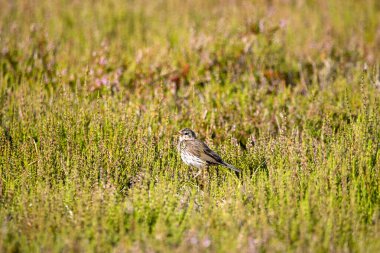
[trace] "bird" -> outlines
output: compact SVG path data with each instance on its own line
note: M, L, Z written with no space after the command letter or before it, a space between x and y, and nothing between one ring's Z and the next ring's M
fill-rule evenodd
M202 169L207 168L210 166L214 166L221 165L234 171L240 173L241 171L230 164L224 162L222 158L215 152L208 147L205 143L198 139L194 131L188 128L185 128L179 131L179 141L177 147L183 162L188 165L196 168L200 170L195 177L196 177L201 173Z

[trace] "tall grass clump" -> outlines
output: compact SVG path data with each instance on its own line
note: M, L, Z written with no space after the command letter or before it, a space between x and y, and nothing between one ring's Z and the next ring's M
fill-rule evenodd
M77 1L18 0L0 2L0 252L278 252L380 252L380 103L380 6L376 0L286 1L215 1ZM193 178L196 171L184 165L176 151L177 131L189 126L227 161L243 171L239 177L222 168L211 168L203 178Z

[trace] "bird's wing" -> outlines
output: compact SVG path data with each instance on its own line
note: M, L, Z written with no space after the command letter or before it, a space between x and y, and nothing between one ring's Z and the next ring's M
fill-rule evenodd
M223 160L222 159L218 154L213 151L203 142L199 140L191 140L192 143L188 145L189 149L189 152L205 161L209 164L224 164Z

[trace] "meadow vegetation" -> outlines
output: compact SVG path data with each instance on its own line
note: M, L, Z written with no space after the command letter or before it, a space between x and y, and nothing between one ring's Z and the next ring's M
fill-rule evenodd
M323 0L185 1L111 0L107 1L73 0L0 0L0 252L285 252L380 252L380 2L376 0ZM176 149L177 131L189 126L228 162L244 171L239 177L222 168L213 168L201 179L192 177L196 172L182 163Z

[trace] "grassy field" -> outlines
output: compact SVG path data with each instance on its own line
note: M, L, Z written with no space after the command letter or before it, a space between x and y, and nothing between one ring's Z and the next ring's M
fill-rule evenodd
M380 3L376 0L331 0L213 1L84 0L0 0L0 252L328 252L380 252ZM195 171L182 163L176 149L177 131L189 126L228 162L243 170L240 178L223 168L212 168L204 177L194 178Z

